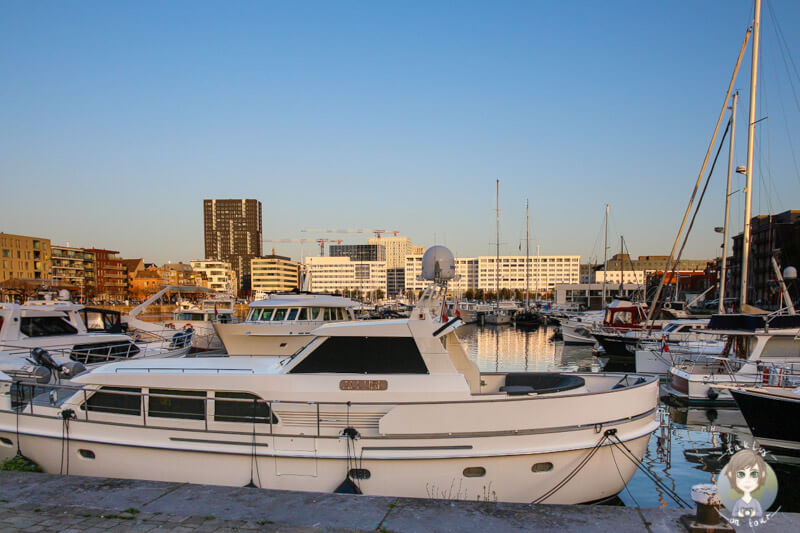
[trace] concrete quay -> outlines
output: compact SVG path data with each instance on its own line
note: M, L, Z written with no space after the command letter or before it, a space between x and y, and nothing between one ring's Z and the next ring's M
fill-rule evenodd
M647 509L601 506L536 505L327 494L117 479L0 471L0 533L7 531L41 532L46 531L78 532L123 531L223 532L252 530L277 532L360 531L402 532L453 532L550 531L569 532L601 531L630 532L638 531L661 532L685 531L678 519L687 511L676 509ZM779 513L756 531L796 531L800 529L800 514Z

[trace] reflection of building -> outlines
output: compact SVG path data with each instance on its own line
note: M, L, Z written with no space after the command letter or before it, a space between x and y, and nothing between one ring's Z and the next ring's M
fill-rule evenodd
M776 276L770 261L774 254L781 270L790 265L800 269L800 210L791 210L774 215L760 215L751 219L751 243L747 303L771 308L782 307L780 303L781 294L774 281ZM741 287L741 269L743 233L733 237L733 257L728 260L729 275L726 287L727 297L739 298ZM796 289L789 288L796 297Z
M221 261L211 260L194 260L190 262L191 268L198 274L202 275L205 280L204 286L217 292L226 294L233 297L237 296L237 282L236 271L232 269L229 263Z
M384 245L370 244L361 244L357 245L329 245L329 257L348 257L353 261L357 262L362 261L386 261L386 251Z
M93 298L96 292L96 280L95 255L90 251L74 247L51 245L52 259L52 277L53 281L77 287L78 295L87 298Z
M260 258L251 259L251 289L252 293L266 293L282 291L288 291L299 288L299 282L300 264L284 256L273 255Z
M49 279L51 275L51 245L50 240L45 238L0 233L0 281L4 281L12 278Z
M250 199L225 199L221 200L205 199L204 204L205 258L214 259L229 263L240 279L244 276L250 274L250 261L262 255L262 205L258 200ZM238 286L234 286L234 290L238 290Z
M331 293L335 292L344 293L354 292L365 296L376 291L381 291L385 296L387 289L387 270L385 261L353 261L348 257L306 257L306 271L310 278L310 291L315 292Z
M103 300L125 300L127 297L127 276L124 264L122 259L118 257L118 251L90 248L85 250L95 255L96 275L96 298Z

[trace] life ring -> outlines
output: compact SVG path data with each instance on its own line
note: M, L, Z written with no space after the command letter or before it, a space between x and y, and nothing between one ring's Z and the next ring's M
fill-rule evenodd
M183 326L183 330L185 331L189 331L189 330L193 331L194 329L191 323L188 323Z

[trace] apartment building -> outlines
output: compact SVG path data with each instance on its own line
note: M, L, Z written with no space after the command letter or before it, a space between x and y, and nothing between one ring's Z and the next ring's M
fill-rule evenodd
M336 292L344 294L355 293L364 296L375 295L378 290L387 295L387 270L385 261L354 261L349 257L307 257L305 265L307 274L310 278L310 290L313 292L332 293Z
M0 233L0 281L5 281L13 278L20 279L51 279L51 243L49 239L37 237Z
M76 287L82 297L87 298L93 298L96 293L96 274L95 253L84 249L66 246L51 245L51 277L54 282Z
M262 256L262 205L260 201L252 199L204 199L205 258L229 263L236 272L237 281L250 274L251 259ZM238 291L238 284L234 289Z
M126 270L123 259L119 258L119 251L93 248L89 248L85 250L95 256L96 280L96 292L95 297L100 300L125 300L128 296L128 283Z
M230 263L222 261L212 260L207 259L205 260L196 260L190 261L191 268L204 279L203 285L221 294L227 295L231 297L236 297L238 290L237 276L236 271L232 269Z
M267 294L274 292L289 291L299 288L300 264L287 257L275 255L251 259L251 291L260 298Z
M334 257L349 257L353 262L370 261L386 261L386 250L384 246L380 244L360 244L356 245L329 245L329 256Z

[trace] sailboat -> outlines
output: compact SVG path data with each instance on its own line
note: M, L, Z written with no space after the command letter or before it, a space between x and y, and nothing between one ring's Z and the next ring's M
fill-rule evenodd
M499 177L496 181L496 248L495 271L495 308L485 315L485 323L493 325L502 325L511 323L511 317L504 311L500 309L500 282L499 284L500 245L499 186Z
M525 273L526 285L524 309L515 315L515 325L519 327L538 327L542 321L541 316L536 312L531 309L529 300L530 278L530 259L529 248L530 240L529 236L530 230L529 203L526 199L526 262Z

